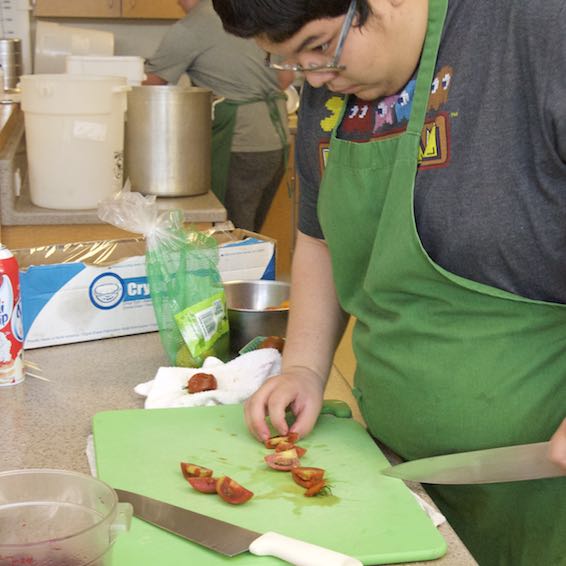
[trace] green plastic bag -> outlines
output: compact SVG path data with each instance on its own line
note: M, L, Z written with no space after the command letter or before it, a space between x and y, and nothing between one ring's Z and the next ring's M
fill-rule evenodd
M176 209L158 213L155 195L145 196L125 189L114 197L99 204L98 214L101 219L125 230L144 235L146 242L146 266L151 297L162 344L172 365L187 367L200 367L207 356L214 356L227 362L230 352L228 317L224 289L218 268L219 255L217 241L212 237L196 230L186 230L183 224L183 211Z

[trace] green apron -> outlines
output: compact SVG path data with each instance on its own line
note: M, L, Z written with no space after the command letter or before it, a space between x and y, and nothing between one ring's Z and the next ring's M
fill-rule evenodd
M227 99L216 104L214 110L214 118L212 128L212 157L211 190L224 205L229 171L232 142L236 122L238 106L264 101L268 106L271 121L277 132L282 144L286 164L288 156L288 143L285 129L282 123L276 100L285 99L285 94L278 92L272 92L263 97L243 101Z
M548 440L566 413L566 310L564 305L530 300L450 273L434 262L423 248L417 233L413 207L418 150L448 0L430 0L428 27L409 124L403 135L361 144L338 139L333 131L328 162L321 186L318 213L332 259L336 287L342 307L357 318L352 339L357 364L354 392L371 433L407 460L452 452ZM566 478L474 486L433 486L427 490L481 565L546 566L566 564Z

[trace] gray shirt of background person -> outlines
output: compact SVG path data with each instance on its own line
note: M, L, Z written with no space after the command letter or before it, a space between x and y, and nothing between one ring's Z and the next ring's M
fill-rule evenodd
M171 84L176 84L186 71L193 85L211 89L215 95L237 100L248 100L262 97L271 92L280 92L276 72L266 69L263 62L265 55L252 40L241 39L226 33L219 18L213 8L210 0L201 0L184 18L173 24L167 32L154 55L146 63L145 72L156 74ZM281 140L271 121L268 108L265 102L245 104L238 108L236 124L231 148L233 152L259 152L279 150L282 146ZM286 102L280 99L278 106L282 124L287 129Z

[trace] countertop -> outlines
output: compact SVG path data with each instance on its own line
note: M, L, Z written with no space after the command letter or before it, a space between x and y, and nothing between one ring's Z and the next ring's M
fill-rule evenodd
M36 467L65 469L89 473L89 467L85 452L87 438L91 431L91 419L95 413L108 410L142 408L143 400L132 391L134 386L153 377L160 366L168 365L157 332L131 336L30 350L25 352L25 360L38 365L45 380L27 376L24 382L15 386L0 387L0 429L2 433L0 444L0 471ZM471 566L477 564L449 525L445 523L438 528L448 544L447 554L438 560L418 563L424 565L453 566ZM343 400L352 407L354 418L363 422L347 383L338 370L334 368L325 394L326 398ZM418 484L410 486L427 501L432 502Z

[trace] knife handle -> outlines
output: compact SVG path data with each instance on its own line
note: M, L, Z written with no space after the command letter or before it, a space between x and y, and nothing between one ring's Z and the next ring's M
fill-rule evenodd
M309 543L295 539L273 532L267 532L253 541L249 548L250 552L256 555L263 556L268 555L280 558L296 566L362 566L362 562L352 557Z

